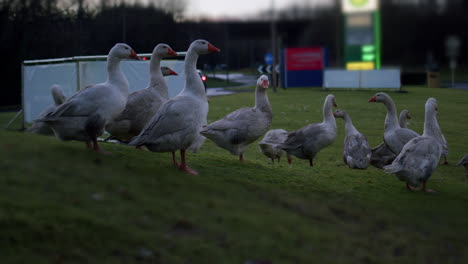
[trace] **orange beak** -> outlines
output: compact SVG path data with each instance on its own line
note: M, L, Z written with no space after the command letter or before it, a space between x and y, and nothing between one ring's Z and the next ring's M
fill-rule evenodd
M374 96L367 101L369 102L376 102L376 96Z
M138 56L132 48L130 56L131 59L140 60Z
M167 55L168 53L168 55L177 56L178 55L173 49L169 48L168 51Z
M208 50L210 53L215 52L220 52L220 49L219 49L211 44L212 43L208 43Z
M169 69L169 75L177 75L179 74L175 72L171 69Z
M262 87L266 89L269 87L269 81L267 80L263 80L262 83Z

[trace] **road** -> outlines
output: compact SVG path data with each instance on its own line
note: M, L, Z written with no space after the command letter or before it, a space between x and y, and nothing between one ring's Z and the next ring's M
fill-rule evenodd
M211 78L216 78L225 80L229 77L229 80L235 82L240 83L242 84L238 86L228 87L227 88L221 87L208 87L207 92L207 96L215 96L231 94L236 93L236 91L229 88L236 88L248 86L252 86L256 85L257 78L256 76L240 74L241 73L233 73L231 74L211 74L207 76Z

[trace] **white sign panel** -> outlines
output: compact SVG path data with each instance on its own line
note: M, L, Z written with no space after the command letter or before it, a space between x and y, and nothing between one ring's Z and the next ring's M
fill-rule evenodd
M357 89L401 89L401 70L399 69L364 70L363 71L357 70L350 71L344 70L339 70L327 69L324 73L324 83L323 88L326 89L334 88Z
M370 12L374 11L378 9L379 1L377 0L342 0L342 9L344 13L349 13Z

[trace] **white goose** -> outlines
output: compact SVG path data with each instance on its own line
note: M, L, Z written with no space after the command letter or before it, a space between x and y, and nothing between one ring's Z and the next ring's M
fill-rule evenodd
M407 128L408 122L407 124L407 120L412 118L410 114L409 110L405 109L401 111L399 117L399 123L401 128Z
M201 134L213 141L216 145L229 151L231 154L239 156L240 161L243 161L243 154L248 145L255 141L269 129L272 121L272 109L270 105L266 91L269 85L268 77L263 75L258 78L257 82L255 98L255 106L252 108L242 108L230 113L223 118L212 123L206 126L202 129Z
M330 94L326 97L323 108L323 122L320 123L310 124L298 130L289 133L287 139L280 147L288 153L288 154L293 155L301 159L308 159L310 166L313 166L313 159L319 151L333 143L337 134L337 130L336 121L333 115L332 109L336 104L335 96Z
M420 136L415 132L407 128L401 128L398 119L395 105L393 101L389 95L385 93L378 93L367 102L376 102L383 103L387 109L387 113L385 121L384 132L384 141L388 148L395 154L399 154L404 145L411 139L415 137Z
M263 138L258 144L261 150L264 155L271 159L272 163L276 159L280 161L281 156L286 153L285 151L280 148L280 146L287 138L288 132L283 129L274 129L268 131ZM292 160L290 155L287 154L288 163L291 163Z
M442 149L441 158L444 158L444 160L443 164L447 166L448 162L447 158L449 150L448 145L448 143L444 135L443 134L437 119L436 118L434 125L436 131L435 136L441 145Z
M92 142L94 151L103 152L98 144L97 139L103 132L106 124L119 115L124 110L128 95L128 80L122 72L120 68L120 62L124 59L138 59L138 57L131 47L123 43L118 43L110 50L107 60L107 69L108 75L107 80L103 83L89 86L76 93L64 103L56 108L52 113L40 120L49 124L57 137L63 140L74 140L85 141L89 149Z
M51 93L54 103L55 104L50 105L43 111L39 114L38 119L44 118L45 116L54 111L56 107L60 105L66 101L66 97L64 94L63 88L59 85L56 84L51 87ZM47 123L39 121L35 120L37 121L33 121L32 126L26 130L28 132L46 135L53 135L54 133Z
M129 94L125 109L118 117L113 120L106 126L106 130L115 138L122 142L129 142L134 136L138 135L145 126L156 113L160 106L169 98L168 93L168 88L166 82L163 77L162 69L160 66L162 59L167 56L177 56L177 54L168 44L160 43L153 50L149 66L150 80L147 88L139 90Z
M160 108L156 114L139 135L132 139L129 145L136 146L146 146L150 151L157 152L172 152L173 162L180 169L192 174L199 174L187 166L186 159L186 150L191 146L198 136L202 126L206 119L208 111L208 104L207 99L202 81L197 72L196 66L199 55L207 54L213 52L221 51L206 40L196 40L190 45L185 58L185 76L186 78L185 87L180 94L166 101ZM175 156L177 150L181 151L181 165L177 163Z
M359 132L354 126L350 117L348 113L340 109L334 112L334 116L339 118L343 118L345 122L345 130L346 135L344 140L343 151L343 157L344 161L350 168L355 169L366 169L369 165L370 160L371 156L371 150L366 136Z
M432 190L426 189L427 180L431 177L438 164L442 151L442 147L436 137L438 132L435 125L437 121L436 115L438 110L436 98L429 98L425 105L425 118L423 135L415 137L405 144L402 150L392 164L384 167L384 170L388 173L394 173L402 181L406 181L407 189L414 190L422 184L423 191L431 192Z
M468 154L465 154L456 165L457 166L464 166L465 170L466 171L467 171L465 176L468 178Z
M380 145L376 147L371 150L372 153L370 163L374 166L378 168L383 169L383 167L392 163L395 158L396 158L397 154L393 153L386 145L385 143L381 143ZM399 119L399 123L401 128L407 128L407 119L411 119L411 116L408 110L405 109L400 112Z

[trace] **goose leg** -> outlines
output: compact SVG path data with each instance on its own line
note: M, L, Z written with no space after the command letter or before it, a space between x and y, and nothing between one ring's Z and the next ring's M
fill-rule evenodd
M426 182L423 182L423 185L422 190L425 192L432 193L434 193L437 192L431 189L426 189Z
M446 156L444 156L444 163L442 164L447 165L448 165L448 161Z
M186 151L184 150L180 150L181 154L181 163L179 167L179 169L187 172L194 175L198 175L198 172L195 171L188 167L186 163L186 159L185 155Z
M293 164L292 163L292 158L288 156L287 160L289 165Z
M239 156L239 159L242 163L244 161L243 154L242 152Z
M311 159L309 159L310 166L313 167L313 160Z
M137 146L134 148L138 150L143 150L141 145Z
M413 191L419 191L419 189L410 185L408 184L410 183L406 183L406 186L408 190Z
M95 151L99 153L105 154L108 155L106 154L111 154L111 152L104 151L100 146L98 143L96 138L95 138L92 139L93 145L94 152Z
M176 159L176 152L174 151L172 151L172 155L173 163L175 167L179 167L179 165Z
M280 157L277 158L279 164L280 161Z

